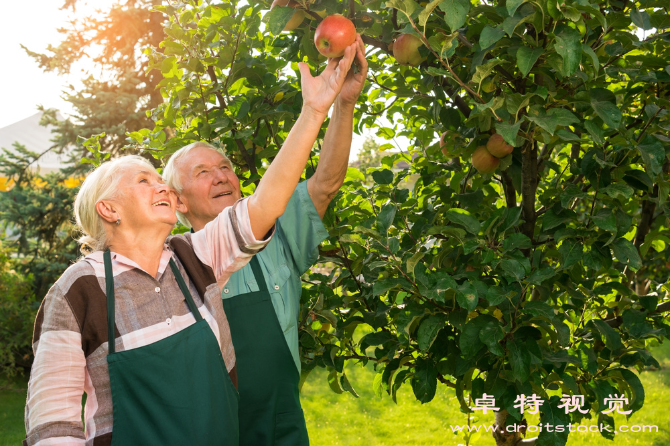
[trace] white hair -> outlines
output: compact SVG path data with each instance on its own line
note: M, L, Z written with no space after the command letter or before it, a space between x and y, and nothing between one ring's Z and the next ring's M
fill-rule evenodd
M84 235L77 240L82 244L81 249L83 253L101 250L107 246L108 238L103 224L103 220L96 210L96 206L99 201L115 198L118 194L119 183L122 178L121 172L130 165L140 165L153 171L157 172L149 161L139 155L128 155L103 163L86 177L76 197L74 204L74 214L78 228Z
M232 165L229 159L222 150L208 143L198 141L185 146L176 151L170 158L163 171L162 177L168 187L174 190L180 195L183 191L183 185L181 175L177 166L177 162L185 157L193 149L201 147L208 148L218 152ZM179 222L190 229L192 226L186 216L182 213L178 211L176 212Z

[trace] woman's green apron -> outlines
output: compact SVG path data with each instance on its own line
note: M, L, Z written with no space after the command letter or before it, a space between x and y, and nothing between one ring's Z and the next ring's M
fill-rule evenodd
M249 261L260 291L243 294L222 301L230 326L232 339L236 354L240 400L239 404L240 446L304 446L309 444L305 421L299 398L299 374L288 347L275 312L262 270L256 256Z
M196 323L169 337L143 347L115 353L114 332L115 310L114 287L110 253L108 249L104 254L109 335L109 353L107 357L113 404L113 423L112 446L146 445L206 445L235 446L239 445L238 394L229 376L215 335L196 307L189 291L174 261L170 259L170 266Z

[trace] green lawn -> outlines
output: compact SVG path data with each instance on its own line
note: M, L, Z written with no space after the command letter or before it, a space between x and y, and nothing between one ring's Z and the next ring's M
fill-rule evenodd
M423 406L414 399L410 386L404 386L399 392L397 405L386 395L380 400L372 392L373 371L352 365L347 367L347 376L361 397L357 399L347 393L338 396L330 390L327 384L325 370L315 370L304 385L302 399L311 440L312 446L359 445L373 446L408 445L453 445L464 444L463 437L452 434L450 424L466 424L466 416L459 411L459 406L451 389L441 385L434 400ZM575 433L570 435L568 445L573 446L610 444L614 446L633 445L664 446L670 444L670 427L668 412L670 405L670 342L652 351L663 367L660 371L641 373L641 379L646 391L646 401L644 407L627 421L620 415L615 416L617 425L658 425L659 433L620 433L614 442L607 442L598 434ZM25 386L25 379L15 379L10 383L4 382L0 391L0 446L16 446L24 437L23 414L25 391L17 390ZM489 433L483 433L469 444L479 446L494 446L494 442ZM476 423L492 423L493 415L479 417Z

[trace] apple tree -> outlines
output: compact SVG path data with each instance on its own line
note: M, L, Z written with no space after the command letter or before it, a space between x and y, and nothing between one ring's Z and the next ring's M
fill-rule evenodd
M246 191L250 192L281 146L301 107L297 61L306 61L316 73L325 65L314 44L314 30L325 15L339 13L351 18L366 44L370 73L354 119L356 132L372 131L384 141L378 150L391 152L366 174L350 167L345 184L324 219L331 237L321 247L321 260L333 269L305 275L300 319L303 378L315 367L327 367L332 390L356 394L344 371L345 362L373 363L377 374L371 386L395 399L401 385L410 385L417 399L428 404L441 384L453 388L465 414L485 394L496 402L496 444L565 445L569 432L543 431L537 438L521 440L521 434L505 432L505 425L524 423L518 395L541 397L540 422L566 425L588 418L613 427L606 400L611 394L627 398L626 409L634 413L644 405L645 391L635 371L658 365L647 347L670 335L668 286L670 230L669 173L670 15L661 0L504 0L499 2L446 0L418 3L413 0L320 0L273 7L257 0L224 2L188 0L154 7L165 16L165 41L147 51L151 69L160 70L163 102L150 113L156 127L129 133L129 143L162 161L184 144L201 139L225 148L236 165ZM562 398L583 395L582 410L565 411ZM318 139L305 175L311 175L319 157L322 141ZM281 32L296 13L305 17L290 32ZM396 168L403 161L410 169Z

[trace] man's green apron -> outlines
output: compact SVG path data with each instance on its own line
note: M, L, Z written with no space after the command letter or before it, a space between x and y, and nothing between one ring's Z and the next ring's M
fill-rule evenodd
M236 354L238 375L240 439L240 446L307 446L309 442L304 416L299 399L299 374L288 347L275 312L262 270L255 255L250 262L259 291L242 294L222 301L230 326L232 339Z
M106 250L104 257L107 298L109 353L107 357L113 405L113 425L112 446L147 445L206 445L235 446L239 445L238 400L237 392L229 376L215 335L196 307L189 291L174 261L170 259L170 266L191 311L197 322L169 337L143 347L115 353L115 314L114 287L110 251Z

